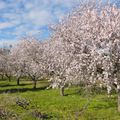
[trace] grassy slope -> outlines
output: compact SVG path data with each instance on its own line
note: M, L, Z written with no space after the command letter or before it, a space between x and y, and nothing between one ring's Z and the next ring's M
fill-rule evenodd
M84 96L77 93L75 92L79 90L78 89L77 87L73 87L69 89L66 89L65 93L67 94L67 95L63 97L59 95L59 90L46 90L45 87L47 84L47 83L43 81L40 82L39 81L37 87L39 88L36 90L32 90L32 84L28 81L21 81L22 85L20 86L16 86L16 84L14 81L10 82L6 81L0 81L0 92L1 92L11 89L15 89L11 91L14 93L2 94L0 94L0 108L1 106L11 111L18 114L22 120L38 120L33 117L29 113L35 109L39 110L41 112L49 115L51 120L120 120L120 113L117 112L117 100L116 95L113 95L109 100L106 94L101 94L90 97L92 101L91 100L90 104L86 110L81 112L81 110L83 107L87 102L87 97ZM28 106L29 110L26 110L21 107L16 105L15 101L17 97L26 98L29 102L30 100L30 105ZM18 91L15 91L20 88L25 88Z

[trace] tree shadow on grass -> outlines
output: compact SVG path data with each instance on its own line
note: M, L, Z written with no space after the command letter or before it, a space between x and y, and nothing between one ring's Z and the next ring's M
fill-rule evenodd
M12 87L17 85L4 84L1 84L0 87Z
M64 96L69 96L74 95L78 95L78 93L77 92L74 92L70 93L65 93Z
M27 83L25 84L24 82L23 84L17 85L5 84L1 84L0 87L7 87L20 86L25 86L33 84L31 83Z
M10 89L0 90L0 94L7 93L12 93L23 92L32 91L36 91L45 90L46 88L46 86L38 88L35 89L31 88L16 88L12 89L14 88Z
M70 93L67 92L66 94L66 91L64 96L79 95L84 96L85 96L85 94L83 90L81 89L76 89L73 91L68 92Z

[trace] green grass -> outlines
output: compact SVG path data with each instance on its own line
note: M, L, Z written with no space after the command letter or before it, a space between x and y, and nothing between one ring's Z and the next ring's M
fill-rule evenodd
M72 87L68 89L65 90L65 92L66 96L60 96L59 94L59 90L57 89L54 90L50 89L48 90L44 88L49 84L45 81L38 81L37 88L36 90L33 90L31 81L26 81L22 80L20 86L16 86L16 82L13 80L10 82L6 81L0 81L0 107L4 108L18 115L21 120L38 120L38 119L34 117L31 113L36 110L42 113L43 114L47 114L48 118L48 119L53 120L120 120L120 113L117 112L117 97L115 94L110 98L109 99L105 93L101 94L94 94L92 97L90 94L89 98L91 101L86 109L82 111L83 106L87 104L88 102L88 97L84 94L78 93L79 88L77 87ZM16 99L18 98L23 99L25 98L30 103L28 107L27 108L29 109L25 109L21 107L16 104ZM7 90L13 90L12 93L1 93Z

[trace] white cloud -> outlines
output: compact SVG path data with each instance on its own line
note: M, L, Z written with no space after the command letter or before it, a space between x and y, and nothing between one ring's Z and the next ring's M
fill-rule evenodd
M39 30L28 30L26 34L29 36L36 36L41 34L41 31Z
M79 4L80 0L54 0L55 3L60 5L60 4L65 6L66 7L70 8L78 4ZM49 1L50 0L48 0L48 1Z
M8 28L13 26L13 23L7 22L1 22L0 25L0 29L3 29Z
M54 12L54 13L57 19L60 20L65 16L65 14L63 10L59 9Z
M42 36L40 29L41 28L50 24L54 24L55 21L59 19L65 15L65 9L70 9L80 0L19 0L11 1L9 4L5 1L3 2L0 0L0 14L1 18L4 18L6 22L0 22L0 32L5 35L8 36L20 37L24 35L31 35L35 36L40 35ZM5 8L5 12L1 12L1 8ZM8 30L4 30L3 32L3 29L7 29ZM11 28L9 29L6 28ZM44 37L44 32L43 35ZM5 38L4 36L3 38Z
M78 1L80 0L33 0L35 1L25 3L25 7L28 11L23 15L25 16L23 16L26 21L30 22L35 25L43 26L53 23L56 18L58 19L64 16L65 12L64 14L64 9L62 8L67 8L65 9L71 8L80 2ZM53 14L54 13L56 14Z
M4 17L11 20L15 20L15 19L21 22L26 22L26 23L31 21L33 23L36 25L46 25L50 23L51 22L55 22L53 21L54 19L52 18L56 17L60 17L62 15L63 17L64 12L62 11L64 11L61 7L67 8L71 8L76 4L77 4L79 0L33 0L35 1L31 0L27 1L28 0L17 0L14 2L12 2L8 4L4 2L1 3L8 7L12 7L10 8L14 11L11 13L10 14L8 10L8 12L3 14L3 18ZM24 6L24 8L20 8L19 6L21 2ZM55 17L52 13L52 12L56 12L57 13ZM57 8L57 9L55 8L56 6Z
M0 9L4 9L6 6L6 4L2 1L0 1Z
M47 25L52 22L52 18L53 20L51 12L44 10L39 10L35 9L33 10L32 10L26 15L27 19L31 21L33 24L41 26Z

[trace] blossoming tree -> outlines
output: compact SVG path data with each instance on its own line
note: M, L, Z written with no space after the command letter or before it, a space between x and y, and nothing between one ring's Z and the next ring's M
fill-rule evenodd
M118 94L118 110L120 111L120 79L119 75L120 67L120 14L120 9L118 8L114 5L112 6L108 4L104 5L93 2L91 4L87 4L82 6L71 14L57 26L56 26L53 39L64 44L64 49L69 48L66 53L65 56L69 54L74 57L71 58L72 59L69 64L69 67L67 67L68 64L64 62L65 66L66 66L64 72L65 75L69 82L71 80L73 84L76 83L80 83L82 80L86 85L93 85L99 83L109 85L113 87L113 83L116 82L117 84L117 88L114 87L116 90ZM68 60L69 58L61 57L63 58L58 60L61 62L59 65L63 65L62 61L65 59Z
M15 62L14 66L15 66L14 68L16 69L16 74L18 77L19 78L23 73L27 76L28 76L32 79L33 83L33 88L36 88L36 84L37 80L43 76L44 66L44 62L42 58L43 48L42 49L42 44L39 44L41 43L33 38L28 38L30 37L26 38L22 40L21 41L16 47L15 49L14 47L12 54L10 55L17 56L13 58L15 59L16 58ZM17 64L17 66L16 66L15 65ZM16 68L15 67L16 67L18 67Z

